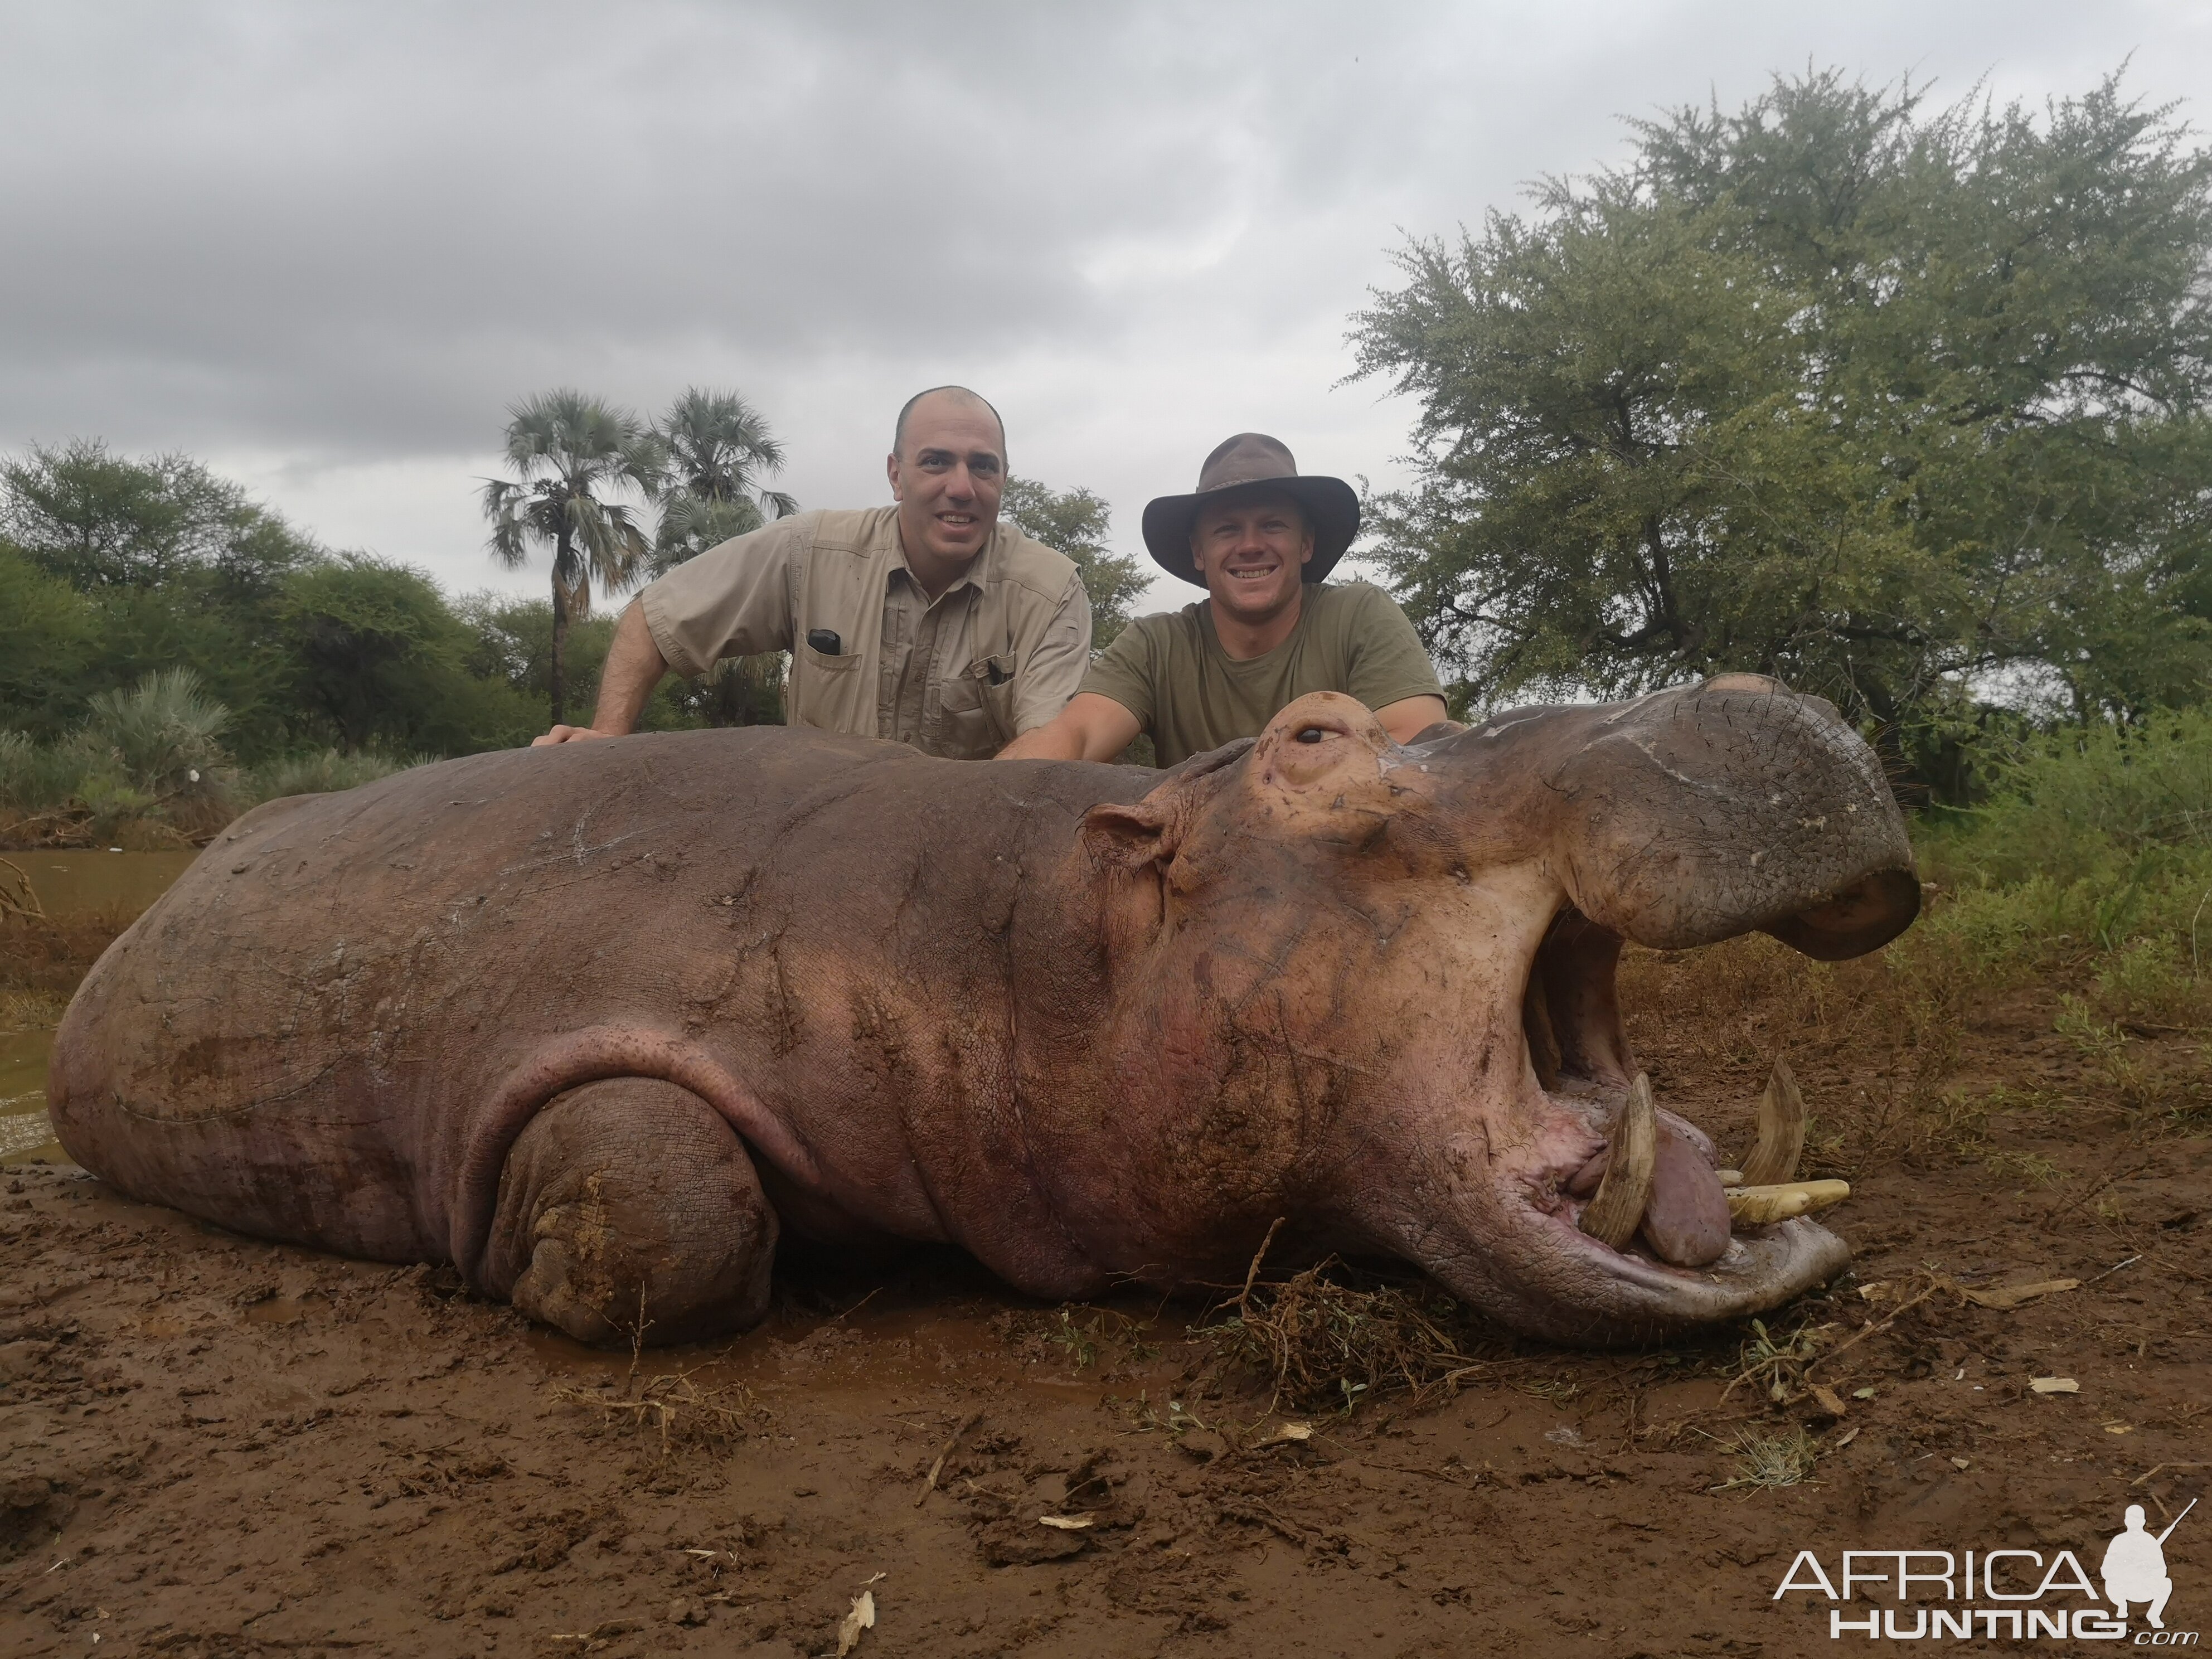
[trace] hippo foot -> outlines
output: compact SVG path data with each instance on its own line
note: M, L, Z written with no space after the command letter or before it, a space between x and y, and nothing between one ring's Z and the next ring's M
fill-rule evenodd
M779 1226L743 1143L721 1116L691 1092L659 1079L628 1078L594 1082L559 1094L530 1121L515 1141L503 1168L483 1273L484 1286L528 1315L590 1344L663 1346L747 1329L764 1315Z

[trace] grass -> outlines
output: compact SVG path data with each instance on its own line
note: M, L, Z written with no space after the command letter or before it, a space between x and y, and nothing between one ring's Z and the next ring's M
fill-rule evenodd
M1460 1303L1426 1283L1402 1284L1366 1273L1332 1258L1280 1281L1261 1281L1257 1272L1275 1233L1272 1227L1228 1316L1193 1331L1221 1364L1258 1376L1273 1388L1269 1412L1286 1407L1306 1412L1334 1411L1346 1414L1392 1395L1407 1394L1420 1399L1456 1386L1485 1368L1469 1352L1478 1324Z
M155 850L203 843L240 812L269 799L353 787L424 761L330 750L278 758L257 768L239 768L222 744L230 712L206 693L189 670L179 669L149 675L133 687L94 696L87 719L76 731L55 743L39 744L20 732L0 731L0 846L115 845L133 850Z
M1748 1427L1739 1431L1735 1442L1737 1455L1737 1471L1734 1477L1710 1490L1722 1492L1748 1487L1780 1487L1797 1485L1809 1479L1816 1465L1817 1446L1814 1437L1804 1427L1794 1425L1777 1431Z

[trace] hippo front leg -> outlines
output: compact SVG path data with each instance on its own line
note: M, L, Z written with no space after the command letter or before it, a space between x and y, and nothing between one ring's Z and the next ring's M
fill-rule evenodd
M583 1342L627 1343L641 1323L647 1346L688 1341L749 1328L765 1314L779 1227L744 1144L722 1117L696 1095L673 1084L653 1079L625 1078L594 1082L561 1093L534 1116L517 1138L502 1169L483 1274L484 1288Z

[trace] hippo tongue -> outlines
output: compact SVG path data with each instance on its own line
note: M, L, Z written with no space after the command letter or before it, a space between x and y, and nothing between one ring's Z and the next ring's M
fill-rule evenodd
M1727 1199L1717 1173L1700 1146L1680 1128L1662 1116L1656 1121L1653 1180L1641 1224L1641 1235L1654 1254L1671 1264L1688 1267L1706 1266L1724 1254L1730 1238L1731 1221ZM1601 1151L1570 1179L1566 1189L1576 1197L1586 1197L1596 1191L1610 1160L1610 1147Z
M1642 1223L1643 1236L1656 1255L1671 1264L1688 1267L1704 1267L1722 1257L1730 1240L1731 1214L1718 1174L1694 1142L1662 1119L1658 1125L1653 1184Z

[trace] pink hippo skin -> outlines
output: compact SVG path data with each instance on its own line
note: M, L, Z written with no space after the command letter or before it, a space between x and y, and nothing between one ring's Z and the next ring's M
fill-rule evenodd
M1846 1248L1808 1218L1730 1231L1710 1140L1663 1110L1644 1223L1620 1249L1578 1227L1635 1066L1613 994L1621 941L1681 950L1760 928L1822 959L1872 951L1909 925L1919 901L1903 824L1876 759L1827 704L1747 675L1615 705L1517 711L1401 747L1352 699L1324 693L1294 702L1261 735L1164 773L1075 763L964 763L801 729L724 729L488 754L417 769L345 793L272 802L238 821L99 962L73 1001L52 1051L51 1112L69 1154L119 1190L249 1233L385 1261L451 1261L474 1286L587 1340L612 1340L643 1314L652 1341L742 1329L763 1316L778 1235L951 1242L1031 1295L1080 1298L1130 1278L1163 1286L1235 1279L1278 1217L1277 1265L1330 1251L1401 1257L1501 1322L1578 1345L1638 1341L1771 1308L1839 1271Z

